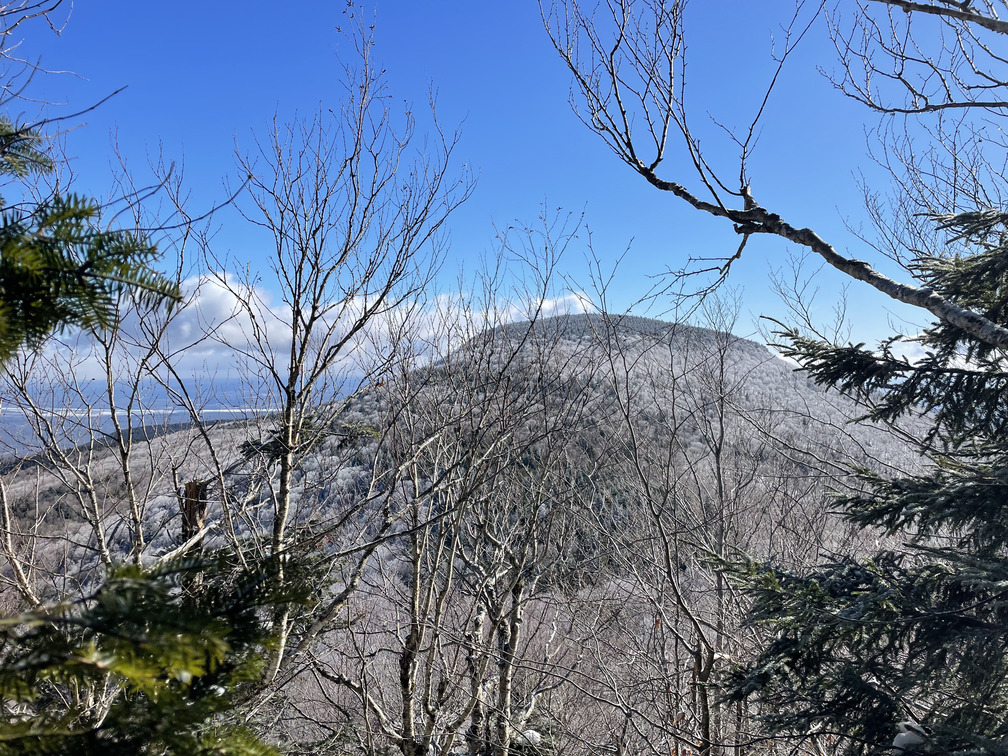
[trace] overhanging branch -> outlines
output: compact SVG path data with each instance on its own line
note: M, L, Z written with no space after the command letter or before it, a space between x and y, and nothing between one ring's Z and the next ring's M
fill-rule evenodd
M872 1L899 8L908 13L917 12L971 23L999 34L1008 34L1008 22L970 10L965 4L958 6L940 6L928 3L913 2L909 0L872 0Z
M815 232L808 228L798 228L786 222L778 215L755 204L744 210L735 210L699 199L681 184L661 179L643 165L638 165L637 170L656 188L670 192L697 209L717 217L729 219L734 223L736 232L743 235L766 234L777 236L805 247L821 257L831 266L852 278L862 281L895 300L927 310L940 320L956 327L982 342L997 348L1008 349L1008 330L976 312L956 305L932 290L899 282L879 272L866 262L841 255Z

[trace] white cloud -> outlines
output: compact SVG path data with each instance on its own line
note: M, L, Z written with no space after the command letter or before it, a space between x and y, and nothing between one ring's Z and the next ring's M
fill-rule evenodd
M183 302L174 308L143 312L132 309L123 313L109 368L117 380L130 381L140 372L142 359L163 376L167 373L158 360L170 360L176 374L197 388L215 382L221 385L262 381L266 362L283 371L290 354L293 309L261 284L249 284L233 274L217 273L183 281ZM490 327L540 317L581 313L590 310L590 300L582 293L572 292L514 302L463 292L402 301L395 307L381 309L338 350L326 378L336 384L342 376L352 382L396 352L422 365ZM101 344L91 334L77 333L54 337L39 354L25 359L35 380L49 381L61 375L79 381L104 383L107 359ZM344 339L365 310L368 300L357 298L332 302L315 323L314 337L307 342L310 357ZM149 346L157 340L161 355L152 358Z
M926 355L926 348L914 337L907 336L891 344L890 349L891 354L897 358L905 358L912 365L921 361Z

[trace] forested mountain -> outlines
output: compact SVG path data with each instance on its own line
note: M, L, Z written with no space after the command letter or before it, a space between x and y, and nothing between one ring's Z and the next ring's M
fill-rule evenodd
M570 315L497 326L444 345L435 359L402 368L303 419L310 436L291 476L289 568L312 588L313 601L291 612L288 635L249 715L294 752L395 747L407 756L462 751L476 756L506 749L588 753L620 743L656 753L748 737L755 727L741 708L726 708L711 685L749 654L756 637L738 626L746 602L724 578L718 563L744 553L799 567L878 535L850 532L826 511L827 492L846 486L850 462L882 470L915 464L908 440L869 424L850 424L859 409L843 396L821 390L763 346L716 330L634 317ZM226 546L251 555L264 550L275 527L279 447L276 416L264 415L233 422L193 425L162 434L104 435L104 443L53 446L5 474L5 510L17 525L5 546L7 594L57 600L97 585L107 564Z
M299 463L298 486L327 503L358 493L371 482L374 452L404 412L403 400L444 403L442 423L450 418L477 427L482 418L465 418L465 408L478 414L480 405L457 406L465 397L522 399L525 418L509 418L508 423L527 424L529 432L556 413L568 418L576 408L578 421L561 427L570 443L580 446L590 459L612 456L614 443L623 455L631 452L630 441L619 436L629 422L637 441L676 447L677 452L700 460L710 452L708 435L724 416L724 441L745 446L753 456L779 454L818 473L842 474L846 462L897 468L916 462L905 440L870 424L852 422L861 411L840 393L823 391L793 366L759 344L706 328L631 316L570 315L505 325L476 336L431 365L415 369L403 379L365 388L342 402L334 426L318 430L324 441ZM211 414L204 423L182 423L166 428L134 422L130 486L144 490L145 548L169 549L178 535L177 486L196 478L207 465L192 448L200 442L212 447L229 485L241 487L269 450L262 447L272 421L269 417L218 423ZM18 462L9 457L8 489L14 511L26 515L37 503L35 493L44 491L47 515L73 519L83 494L107 507L122 496L121 464L115 442L113 428L100 416L91 419L93 437L81 445L50 437L53 447ZM36 427L40 419L25 402L22 407ZM121 534L123 554L131 550L127 536ZM922 423L911 424L910 435L920 434ZM44 415L57 416L60 409L44 408ZM315 491L325 477L324 491Z
M348 756L790 756L1008 753L1008 409L1008 247L1005 34L996 2L877 0L795 4L781 15L681 0L543 1L531 24L568 74L573 115L631 175L668 200L668 214L590 163L588 151L535 96L547 75L540 67L508 98L497 45L467 45L494 25L456 26L440 8L409 17L406 44L377 45L377 8L339 4L335 66L305 65L240 104L277 103L262 129L225 117L236 148L225 194L199 206L210 165L184 178L181 157L150 149L146 178L117 138L109 189L69 153L80 118L118 101L106 91L61 109L56 71L38 57L38 30L64 38L71 7L62 0L0 1L0 212L0 412L21 414L27 438L4 440L0 481L0 754L336 754ZM437 29L437 57L466 75L462 104L479 95L493 104L473 125L495 129L465 143L431 90L425 114L396 90L376 51L402 52L413 69ZM509 208L525 186L550 195L532 222L493 227L493 249L472 265L471 216L454 212L475 193L480 144L510 164L484 207ZM762 254L770 262L779 355L735 335L722 287L752 273ZM156 51L155 26L90 3L80 51L131 55L121 32ZM207 44L221 56L169 56L173 83L200 81L223 93L212 64L254 50L246 26L230 24ZM819 282L849 284L897 308L883 325L838 303L828 326L816 301ZM214 120L183 86L184 107L155 107L199 123L154 118L131 96L127 121L207 136ZM291 15L298 28L267 22L270 71L281 72L322 16ZM618 284L618 258L595 250L633 236L655 263L651 283ZM807 64L871 118L854 120L811 95ZM704 316L686 325L604 313L615 301ZM556 205L583 205L588 190L613 222L590 221ZM215 25L184 24L163 36L172 50ZM867 138L866 162L848 161L850 135ZM566 262L577 245L588 263L579 285ZM455 232L465 239L455 282L448 283ZM488 69L456 63L470 48L493 60ZM302 108L300 84L321 85L319 101ZM841 188L846 172L856 176L856 209ZM773 26L765 61L752 44ZM153 19L158 4L132 4Z

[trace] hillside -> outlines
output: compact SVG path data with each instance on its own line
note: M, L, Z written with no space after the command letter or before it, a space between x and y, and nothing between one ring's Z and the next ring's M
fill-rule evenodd
M720 565L747 553L800 571L835 552L883 536L853 531L828 512L832 492L846 486L849 463L890 470L917 464L908 442L872 425L850 423L858 409L843 396L822 391L761 345L717 331L644 319L577 315L495 327L441 349L436 360L391 372L351 398L321 407L303 421L314 442L297 452L287 524L289 550L313 592L313 601L290 617L285 653L261 716L273 718L277 739L304 744L338 736L340 747L371 749L374 743L418 742L426 754L461 747L478 756L477 745L515 737L564 751L591 752L606 748L629 706L644 717L632 737L676 748L716 721L723 739L751 725L730 717L706 687L753 649L759 630L739 626L747 600L731 587ZM3 548L7 600L13 605L16 592L53 598L76 595L99 581L105 564L133 557L150 563L168 554L227 545L249 555L267 553L277 517L279 445L272 416L262 416L51 449L4 474L4 511L13 526Z
M841 474L848 462L901 469L917 463L906 442L872 425L852 423L859 409L842 395L824 391L762 345L708 329L629 316L610 321L596 314L549 318L535 324L513 323L481 334L399 381L363 391L347 400L335 416L335 431L300 461L298 490L323 488L304 516L325 520L326 507L359 493L368 485L380 439L403 413L398 401L424 402L429 422L462 422L465 412L503 392L525 397L517 406L535 421L552 407L570 415L573 409L559 405L574 402L578 424L566 430L596 458L622 425L653 445L674 443L684 460L706 458L714 419L722 410L732 420L722 429L731 443L755 446L824 474ZM114 437L98 432L99 441L31 456L20 465L11 462L5 480L14 515L58 522L57 530L81 528L80 534L68 539L85 550L94 548L94 510L102 513L103 528L117 534L109 548L123 556L131 547L121 497L133 495L145 521L144 549L152 556L174 548L179 538L177 489L188 480L222 478L224 486L241 488L263 466L261 460L242 460L239 450L247 440L269 435L268 416L239 421L210 422L204 429L188 424L131 431L133 438L123 440L129 451L131 482L122 481L122 456ZM378 429L383 433L354 438L345 428ZM626 452L626 437L616 443Z

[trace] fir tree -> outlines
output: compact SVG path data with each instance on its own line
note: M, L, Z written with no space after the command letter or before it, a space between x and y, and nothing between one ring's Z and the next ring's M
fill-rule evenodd
M849 752L1005 753L1008 747L1008 379L1002 351L945 322L936 322L920 336L927 355L917 363L895 355L895 338L873 352L862 345L839 347L787 332L784 354L799 361L817 382L856 395L874 420L892 424L911 412L923 413L932 428L921 446L926 462L922 473L890 480L866 469L858 470L865 491L838 500L848 519L857 525L900 535L904 545L862 558L843 556L809 574L784 572L767 565L748 564L741 573L755 600L750 622L767 627L772 638L753 663L733 675L731 698L757 700L771 732L838 737ZM1008 214L988 210L937 219L969 253L919 259L914 273L925 287L1001 326L1008 325Z
M244 569L225 553L145 568L134 566L114 567L93 595L0 620L0 699L5 707L0 732L0 754L276 754L235 715L236 703L259 678L269 636L261 613L279 604L285 605L293 598L279 589L276 571L262 565Z
M158 250L140 234L126 229L100 229L100 206L92 199L57 193L39 202L11 206L0 201L0 360L7 360L23 345L36 348L52 331L70 328L113 328L118 296L127 291L150 303L178 296L177 287L154 268ZM15 125L7 116L0 116L0 175L19 180L54 171L54 163L41 148L42 138L36 129Z

